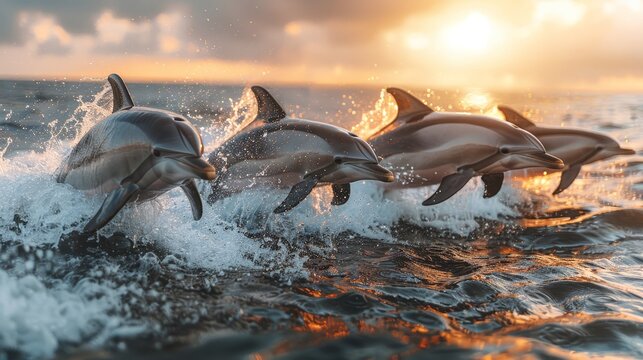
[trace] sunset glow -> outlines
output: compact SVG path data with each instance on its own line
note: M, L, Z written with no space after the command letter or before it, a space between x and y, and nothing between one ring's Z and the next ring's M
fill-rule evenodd
M10 2L3 6L0 33L0 77L34 79L96 79L116 71L138 81L174 81L232 83L354 84L383 86L391 84L424 87L454 87L500 89L544 89L610 91L643 91L643 48L636 45L643 30L643 7L640 0L579 1L565 0L513 2L500 0L485 2L408 2L402 5L385 2L363 3L326 2L315 6L293 6L289 0L282 0L270 5L259 3L233 7L197 2L176 3L167 0L152 9L136 10L118 2L112 5L91 2L79 9L48 6L42 8Z
M492 35L492 26L490 20L484 15L477 13L472 13L463 20L445 30L443 34L443 42L454 51L471 52L480 52L488 49L490 38Z

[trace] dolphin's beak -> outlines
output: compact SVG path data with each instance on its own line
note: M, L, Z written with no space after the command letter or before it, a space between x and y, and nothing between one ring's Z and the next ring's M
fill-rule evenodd
M632 155L636 154L636 151L632 149L624 148L620 148L615 151L614 152L615 155Z
M351 165L363 171L364 172L368 173L370 179L385 182L393 182L395 178L393 173L387 169L376 163L353 163Z
M189 168L195 175L204 180L214 180L216 176L216 172L215 168L211 165L204 159L201 157L187 156L176 159L181 163Z
M536 152L538 153L520 154L520 156L527 161L530 165L534 167L543 167L551 169L557 169L559 170L565 168L564 162L560 159L548 153L542 152Z

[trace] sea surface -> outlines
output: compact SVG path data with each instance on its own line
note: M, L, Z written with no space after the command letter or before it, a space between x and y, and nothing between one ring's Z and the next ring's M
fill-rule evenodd
M587 128L607 133L638 154L585 166L575 183L556 198L550 195L558 184L558 173L527 179L518 171L495 198L483 199L481 183L475 180L450 200L431 208L420 205L436 187L385 194L374 182L354 183L350 200L345 206L330 207L331 191L322 187L291 212L276 215L270 211L287 195L282 191L251 190L205 207L202 221L193 222L188 200L176 189L151 202L126 208L101 233L102 244L134 240L135 248L96 247L74 255L58 250L59 239L82 226L100 206L103 198L87 196L68 185L56 183L52 174L82 134L110 112L111 94L103 82L0 81L0 359L209 359L217 357L247 359L421 359L436 355L448 358L579 358L598 357L643 358L643 94L504 93L473 89L450 90L416 89L412 92L438 110L482 113L503 118L494 106L506 103L543 125ZM170 109L190 116L202 131L208 152L234 133L257 111L245 86L165 84L129 84L136 104ZM393 101L378 88L268 86L290 115L337 124L366 136L396 114ZM209 190L206 183L199 184L205 198Z

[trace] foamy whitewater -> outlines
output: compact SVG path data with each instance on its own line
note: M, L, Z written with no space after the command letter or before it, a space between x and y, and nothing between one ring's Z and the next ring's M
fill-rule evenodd
M287 287L318 280L320 271L335 271L316 268L321 259L340 259L339 248L390 246L403 249L407 243L434 246L432 239L415 239L398 233L419 228L443 240L464 243L481 233L493 237L521 225L528 227L538 225L538 217L548 218L547 212L576 208L583 214L599 213L622 208L641 209L641 164L624 165L628 159L617 159L588 166L571 190L554 199L550 195L559 175L535 179L507 181L496 198L482 199L482 183L476 179L450 200L433 207L420 206L436 187L386 193L374 182L353 183L350 201L345 206L330 206L332 195L328 188L320 188L292 211L274 215L271 210L285 198L287 191L250 190L205 206L201 221L193 221L187 199L178 188L150 202L126 207L100 232L102 236L122 235L136 242L139 251L125 259L100 254L76 256L58 254L57 245L62 236L82 227L101 205L104 196L88 197L68 185L56 183L53 173L77 141L90 127L110 113L111 97L108 86L18 83L14 88L18 101L2 103L5 121L0 126L0 265L0 357L49 358L81 348L126 351L137 338L152 337L156 348L164 348L164 336L206 319L212 323L206 297L186 298L183 286L206 293L235 293L235 283L251 278L261 285L263 275L269 279L265 286ZM189 100L174 104L172 99L164 98L161 85L134 85L131 90L137 104L164 107L191 115L202 129L207 152L215 148L253 119L256 110L248 90L175 87L171 91L182 99L213 99L213 106L193 108ZM361 102L343 95L340 110L324 110L323 105L309 110L312 119L341 123L345 114L364 113L363 119L344 124L372 131L373 115L387 117L391 111L383 102L384 95L372 90ZM641 148L640 104L633 127L615 122L609 133L630 147ZM20 88L39 89L46 93L90 91L66 104L69 109L58 112L65 104L57 97L38 103ZM558 317L564 312L548 301L530 305L533 312L547 312L546 317ZM281 101L296 115L306 116L308 112L291 106L307 104L291 94ZM641 227L634 226L611 241L598 241L605 246L628 236L641 240ZM637 264L632 287L643 284L641 264ZM519 234L515 239L518 248L538 248L538 240L526 245ZM373 291L395 298L386 287L392 284L379 283ZM634 317L643 316L640 297L630 311ZM208 198L209 185L201 181L202 198ZM602 237L622 231L617 226ZM493 292L507 290L513 285L503 285ZM223 322L211 329L226 329ZM275 301L290 304L282 296ZM327 119L319 114L337 114ZM573 99L583 105L585 100Z

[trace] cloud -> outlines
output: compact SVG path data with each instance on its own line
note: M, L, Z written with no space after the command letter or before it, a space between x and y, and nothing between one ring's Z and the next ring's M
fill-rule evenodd
M47 53L49 65L57 55L86 66L111 62L125 63L131 60L154 62L161 70L166 63L179 73L205 73L214 65L243 70L243 74L260 73L275 81L281 81L284 75L301 77L299 81L327 82L331 80L365 83L405 83L429 86L547 86L554 84L588 83L622 77L630 79L643 78L643 48L637 45L643 32L641 0L621 0L588 2L571 0L531 1L512 2L497 0L480 1L369 0L304 2L295 0L278 0L267 2L256 0L223 1L201 0L184 1L172 0L92 0L24 1L0 0L0 53L21 57L36 57L29 62L37 64L39 55ZM23 62L13 61L6 56L0 63L4 73L33 71ZM197 62L204 68L192 69Z
M15 2L10 0L0 0L0 6L3 10L0 20L0 43L23 44L26 40L16 29L16 15L22 13L43 13L51 17L66 31L73 35L106 36L104 29L108 20L112 21L113 40L135 26L145 26L163 14L181 14L189 25L185 29L190 38L179 38L166 32L162 46L166 53L175 48L178 42L189 41L200 48L199 54L224 59L267 59L284 60L291 50L296 50L299 44L293 41L284 30L288 24L310 24L312 28L320 29L328 43L338 45L357 44L374 39L381 29L401 23L409 14L435 7L435 3L430 1L412 0L397 3L383 0L373 0L305 2L293 0L281 0L269 2L243 0L234 2L197 0L182 2L166 0L153 0L132 1L118 0L108 1L86 0L81 2L68 0ZM160 25L156 30L172 29L172 24ZM113 22L117 19L124 19L128 22L121 21L118 25Z

